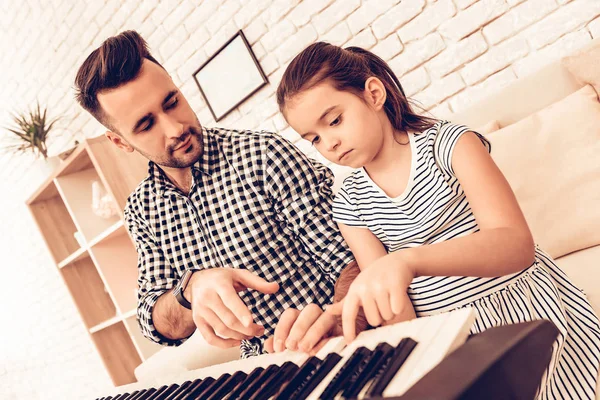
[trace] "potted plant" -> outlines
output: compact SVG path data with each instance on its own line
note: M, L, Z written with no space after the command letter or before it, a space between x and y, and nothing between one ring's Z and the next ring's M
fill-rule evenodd
M41 110L39 103L35 109L26 113L14 114L12 115L14 126L5 128L17 137L18 143L11 144L5 147L16 153L26 153L31 152L38 157L41 156L45 159L48 159L47 148L47 139L55 124L60 118L47 119L47 109Z

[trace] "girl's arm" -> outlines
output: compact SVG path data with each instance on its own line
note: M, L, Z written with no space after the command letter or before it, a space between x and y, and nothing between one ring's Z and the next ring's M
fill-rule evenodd
M489 277L505 275L517 272L531 265L534 260L534 242L526 221L514 195L508 183L479 138L472 132L466 132L457 140L452 159L452 167L464 191L480 230L476 233L439 243L399 251L391 254L409 268L415 276L468 276Z

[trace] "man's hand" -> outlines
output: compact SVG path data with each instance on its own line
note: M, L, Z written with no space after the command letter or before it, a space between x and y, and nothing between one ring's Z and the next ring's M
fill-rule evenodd
M341 329L336 322L336 318L332 314L324 312L318 305L313 304L309 304L301 311L291 308L287 309L281 316L275 330L274 336L268 338L265 342L265 348L268 353L281 352L287 349L295 351L302 351L314 355L326 344L330 337L341 335Z
M240 299L238 292L248 289L254 289L266 294L276 293L279 289L279 285L274 282L268 282L262 278L246 270L223 268L215 268L195 272L191 277L184 293L185 298L192 304L193 321L204 338L209 344L222 348L238 346L241 340L263 335L264 327L254 324L251 313L245 303Z

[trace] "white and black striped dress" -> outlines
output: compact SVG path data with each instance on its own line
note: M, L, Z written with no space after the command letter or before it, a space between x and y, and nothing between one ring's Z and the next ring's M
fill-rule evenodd
M511 275L492 278L468 277L418 277L411 284L408 291L417 316L427 316L463 307L473 307L478 317L471 333L477 333L494 326L544 318L553 321L561 333L555 343L553 357L544 378L538 399L594 399L600 358L600 323L583 292L573 284L548 255L536 246L536 260L529 268ZM353 172L344 182L334 201L333 212L335 221L351 226L368 228L379 238L389 252L440 242L479 231L475 218L451 165L452 152L458 139L468 128L440 120L431 128L419 134L409 133L412 158L410 177L405 191L397 198L390 198L374 183L363 168ZM485 146L490 150L489 142L478 134Z

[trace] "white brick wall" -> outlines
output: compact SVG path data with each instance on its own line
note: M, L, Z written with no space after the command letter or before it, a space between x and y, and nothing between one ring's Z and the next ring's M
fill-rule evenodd
M243 29L271 82L218 124L227 127L276 130L316 158L313 148L300 140L277 111L274 93L285 67L297 52L316 40L327 40L343 46L357 45L370 49L389 62L399 77L407 93L435 115L460 110L600 36L600 1L596 0L170 0L26 0L4 0L0 2L0 127L9 124L9 112L27 109L37 99L54 114L63 113L60 135L50 143L50 152L55 155L76 138L97 136L104 129L74 103L72 88L76 69L86 56L107 37L126 29L136 29L147 39L154 53L166 66L205 126L214 125L211 114L190 75L238 29ZM0 340L0 399L92 398L111 383L23 202L42 179L33 159L3 153L0 159L0 202L3 223L0 232L4 284L0 296L2 326Z

